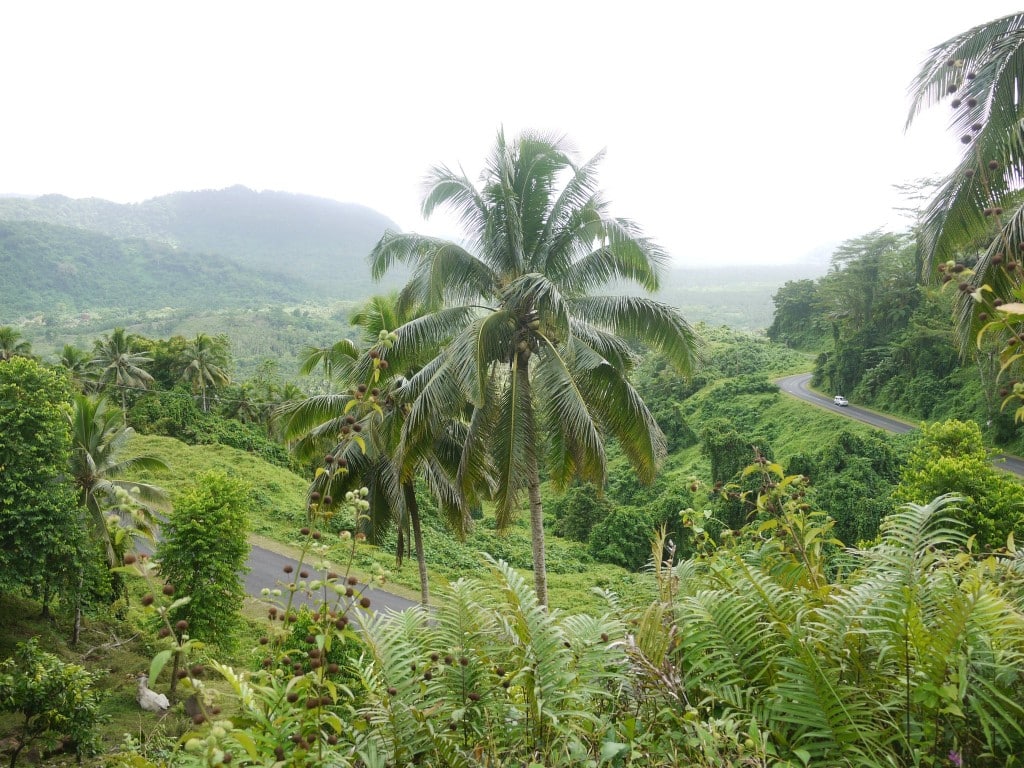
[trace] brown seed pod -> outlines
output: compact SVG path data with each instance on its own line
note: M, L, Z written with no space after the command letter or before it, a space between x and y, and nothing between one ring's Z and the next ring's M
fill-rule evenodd
M147 594L142 597L140 601L143 606L149 606L153 604L156 598L151 594Z
M368 597L364 596L360 599L359 603L362 608L367 609L371 606L371 601Z

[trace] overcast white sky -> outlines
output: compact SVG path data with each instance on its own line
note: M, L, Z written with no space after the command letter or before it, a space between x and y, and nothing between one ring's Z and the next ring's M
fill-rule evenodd
M444 222L424 223L419 216L420 180L432 164L462 165L474 179L500 125L511 135L527 127L565 133L586 156L607 149L600 180L616 214L633 218L666 247L680 265L791 261L823 245L885 226L902 228L892 185L949 170L961 145L944 131L949 111L942 107L905 136L908 85L929 48L972 26L1021 9L1004 0L862 0L850 3L736 0L731 2L523 0L455 2L300 2L33 0L0 5L0 193L55 194L135 202L175 191L243 185L363 203L389 216L406 229L451 234Z

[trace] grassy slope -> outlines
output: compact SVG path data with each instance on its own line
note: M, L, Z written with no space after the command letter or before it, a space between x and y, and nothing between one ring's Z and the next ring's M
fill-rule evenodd
M251 487L250 529L258 538L253 542L272 549L300 546L307 480L291 472L269 464L246 452L219 445L190 446L171 438L156 436L137 436L132 445L133 453L157 456L170 466L168 472L140 474L136 479L161 485L174 495L208 470L219 470L234 475ZM484 550L526 571L531 563L529 530L524 516L504 535L496 535L490 520L481 520L467 542L458 542L435 520L429 517L426 522L425 545L432 589L436 592L462 575L479 569ZM548 543L552 606L575 610L588 609L601 610L602 602L589 591L597 585L630 594L646 594L645 578L614 566L594 564L583 545L550 537ZM383 567L399 593L407 596L418 593L418 576L414 560L406 559L401 568L396 568L393 550L359 544L352 565L361 576ZM328 556L336 563L346 562L347 550L338 539L331 538L336 543ZM351 521L338 521L343 525L351 525Z

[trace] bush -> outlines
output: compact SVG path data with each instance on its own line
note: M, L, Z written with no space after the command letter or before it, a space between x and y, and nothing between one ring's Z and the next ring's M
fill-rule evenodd
M50 751L68 746L74 749L78 757L97 753L99 745L98 734L100 695L94 688L97 678L80 665L63 663L57 656L39 649L36 638L18 645L14 656L0 665L0 712L18 713L23 719L20 729L19 741L11 760L12 767L22 749L31 745Z
M614 510L591 530L589 549L593 557L598 561L620 566L635 571L641 569L651 557L651 540L654 534L654 525L648 515L642 510L632 507L621 507Z
M549 507L555 518L553 529L555 535L584 543L589 539L592 528L608 516L614 509L614 505L591 484L573 486L562 496L551 502Z
M248 493L244 485L222 473L210 472L199 480L198 484L177 500L175 508L164 527L164 537L157 550L161 576L175 587L177 594L190 596L190 601L175 611L174 620L187 620L191 637L216 643L230 649L240 622L240 611L245 594L242 579L249 550L246 534L248 526L246 512Z

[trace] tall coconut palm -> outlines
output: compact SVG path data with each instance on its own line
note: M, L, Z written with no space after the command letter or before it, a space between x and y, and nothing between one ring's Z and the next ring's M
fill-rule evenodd
M22 333L11 326L2 326L0 329L0 361L7 361L14 357L26 357L31 356L31 344L27 341L22 339Z
M946 101L952 109L951 128L964 142L963 158L944 181L925 212L921 225L921 238L925 261L933 266L949 260L977 261L972 276L956 279L972 289L988 284L1000 296L1008 296L1024 277L1019 261L1024 235L1024 210L1021 206L1024 183L1024 138L1019 127L1024 114L1024 13L1016 13L973 28L933 47L911 87L912 104L907 123L908 128L924 108ZM971 290L964 290L957 311L959 341L964 349L973 342L978 325L977 314L986 309L971 298Z
M120 565L114 532L108 524L108 514L114 514L135 534L151 538L156 524L155 512L167 504L166 494L158 487L131 479L132 470L167 470L163 461L151 456L125 457L126 450L135 433L133 428L124 426L119 409L110 406L104 397L76 394L73 399L73 408L69 416L72 436L72 450L70 474L79 493L80 506L86 511L94 536L103 547L111 566Z
M596 185L596 169L602 155L578 165L565 140L529 133L510 143L500 132L477 187L463 174L438 166L428 174L423 209L425 218L442 206L455 212L469 238L465 245L413 233L385 234L369 257L377 279L398 261L410 264L413 274L399 296L399 308L418 305L432 311L398 328L399 346L426 347L452 338L438 356L410 379L408 392L415 398L403 428L403 451L415 458L416 446L430 446L457 414L472 410L458 477L464 489L480 481L482 468L492 461L498 475L494 491L498 524L505 526L514 518L524 489L529 500L535 586L541 603L548 602L540 479L542 463L556 488L565 488L574 478L603 485L606 479L605 439L614 437L642 479L650 482L666 452L664 436L627 377L636 362L626 339L642 341L685 373L695 364L696 336L677 310L646 297L594 295L594 290L614 281L629 281L655 291L667 255L628 220L612 217Z
M93 363L100 368L100 384L105 385L112 384L119 390L122 419L126 421L127 405L127 391L131 388L146 387L153 382L153 377L143 367L153 361L147 354L135 352L123 328L116 328L112 333L100 340L96 340Z
M179 358L180 378L191 386L192 390L200 394L202 411L206 414L209 410L208 389L224 386L231 382L226 369L229 363L226 339L221 338L215 339L200 333L186 345Z
M411 528L421 587L421 603L429 604L429 589L416 484L417 475L421 476L445 517L450 529L462 537L470 526L468 501L456 488L460 448L465 435L465 424L453 420L428 449L419 451L413 460L398 451L407 406L402 392L406 379L430 353L405 346L412 356L398 354L386 328L401 322L394 296L372 298L351 320L361 328L366 349L332 372L343 372L341 391L312 397L284 408L285 435L296 440L293 447L300 456L311 457L329 452L332 463L337 461L346 471L320 475L312 489L324 495L335 495L365 485L369 490L369 530L371 539L378 539L393 526L398 529L398 557L402 556L406 527ZM383 354L391 350L390 363L384 362Z

